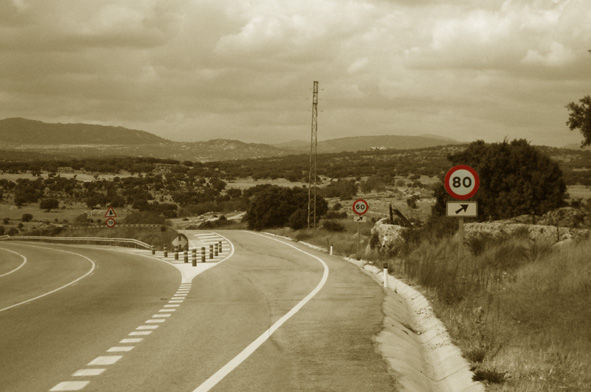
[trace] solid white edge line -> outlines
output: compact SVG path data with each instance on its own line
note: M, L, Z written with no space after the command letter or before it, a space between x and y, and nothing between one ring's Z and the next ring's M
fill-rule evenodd
M271 337L273 333L310 301L323 287L328 279L329 269L326 263L322 259L295 246L286 242L254 232L246 231L253 234L282 243L295 249L300 252L310 256L320 262L323 267L323 274L321 279L317 286L287 313L278 320L270 327L232 359L195 389L192 392L207 392L211 389L244 361L266 341Z
M26 244L26 246L37 248L54 250L59 252L68 253L81 257L89 261L92 265L91 269L83 275L68 283L62 286L40 295L20 302L1 309L0 308L0 312L2 312L13 308L33 301L44 297L54 293L63 289L81 280L89 275L93 272L96 267L96 265L94 261L88 257L77 253L57 248L48 247L44 247Z
M17 267L3 274L0 274L0 277L3 277L11 274L15 272L21 268L27 263L27 257L13 250L7 248L1 247L0 248L2 250L7 251L11 253L15 254L23 258L23 262Z

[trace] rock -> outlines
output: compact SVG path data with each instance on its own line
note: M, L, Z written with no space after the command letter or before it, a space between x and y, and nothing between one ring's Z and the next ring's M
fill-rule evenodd
M586 229L576 229L565 227L558 227L549 225L514 223L507 223L500 221L495 222L469 223L465 225L465 240L486 238L488 239L501 241L517 237L527 238L532 241L537 242L543 242L551 244L568 239L578 241L589 238L591 232Z
M388 224L388 218L382 218L376 222L371 231L372 237L377 235L378 241L376 248L381 252L386 252L392 254L397 254L406 242L406 234L409 228L398 225Z

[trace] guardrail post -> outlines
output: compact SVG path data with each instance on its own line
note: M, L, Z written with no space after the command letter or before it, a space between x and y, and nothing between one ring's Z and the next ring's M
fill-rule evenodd
M206 249L207 248L203 247L201 249L201 262L206 262Z
M179 260L179 254L178 249L175 248L175 252L174 256L175 260Z
M184 263L188 263L188 251L186 250L184 250Z
M209 247L209 258L212 259L213 259L214 255L213 244L210 244Z
M214 252L215 256L218 256L219 252L218 251L218 245L220 244L216 243L214 245Z
M151 248L152 255L155 255L156 251L155 252L155 248L153 245Z
M165 245L163 253L165 258L168 257L168 251L166 246Z
M222 253L223 251L222 241L220 239L219 244L219 252Z
M190 251L192 251L192 266L194 266L195 268L197 261L197 252L196 248L194 248Z

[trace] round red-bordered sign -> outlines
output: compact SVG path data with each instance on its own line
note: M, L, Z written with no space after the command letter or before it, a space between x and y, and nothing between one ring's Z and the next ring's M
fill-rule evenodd
M106 219L105 223L107 227L112 228L116 225L116 220L113 218L110 218Z
M368 211L369 207L368 203L365 200L361 199L357 199L353 204L352 208L355 214L359 215L359 216L363 215Z
M476 171L472 167L465 165L458 165L453 167L446 173L444 181L444 186L447 192L454 198L460 200L465 200L474 196L478 190L480 183L479 177Z

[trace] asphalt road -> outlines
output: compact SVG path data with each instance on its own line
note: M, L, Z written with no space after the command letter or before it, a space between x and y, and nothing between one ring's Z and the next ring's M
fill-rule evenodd
M94 261L96 268L90 275L55 293L0 313L0 389L4 391L46 391L64 381L62 390L109 391L270 391L395 391L395 381L372 343L372 337L381 330L383 293L381 288L351 265L337 258L301 247L308 255L277 241L248 231L220 232L234 244L235 252L230 259L194 278L191 286L184 284L178 292L182 299L169 301L180 284L180 275L170 266L150 258L116 251L47 245L42 249L23 244L0 243L0 259L5 255L1 248L9 248L25 255L29 260L21 269L6 277L0 277L0 296L4 305L21 299L27 286L33 295L87 273L91 266L88 259L58 249L79 253ZM249 356L236 356L290 311L294 314ZM113 355L106 350L129 347L115 364L102 366L87 365L98 356ZM139 342L120 344L141 324L158 326ZM99 376L73 376L74 372L97 368L105 369ZM295 314L292 309L320 285L319 291ZM227 374L221 374L212 385L210 377L223 369L228 369L228 363L235 364ZM313 255L320 257L329 269L325 284L321 285L325 267ZM33 286L35 271L44 271L38 285ZM11 267L19 262L11 258Z

